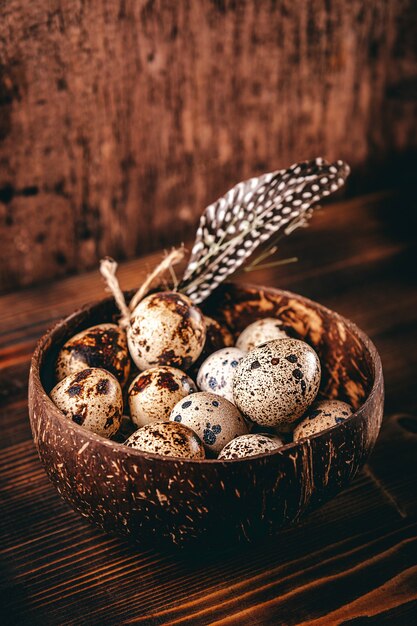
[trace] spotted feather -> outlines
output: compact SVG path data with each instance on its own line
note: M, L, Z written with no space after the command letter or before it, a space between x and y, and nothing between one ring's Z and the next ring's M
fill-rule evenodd
M237 270L259 245L281 230L287 235L308 220L312 213L314 205L343 185L350 171L348 165L341 161L330 163L321 158L317 159L296 164L285 170L274 171L239 183L214 203L208 206L201 217L190 259L179 287L180 291L188 296L196 303L203 301L220 283Z

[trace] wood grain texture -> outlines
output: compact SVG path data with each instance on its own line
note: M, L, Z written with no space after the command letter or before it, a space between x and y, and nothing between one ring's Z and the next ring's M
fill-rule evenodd
M358 175L365 170L369 186L382 171L388 175L377 183L382 185L402 171L417 148L416 101L417 69L414 29L417 10L412 0L396 2L349 0L327 3L320 0L253 3L247 0L190 2L52 0L12 0L0 6L0 291L93 267L101 255L110 254L121 260L190 236L203 208L241 179L321 154L331 159L342 158L351 163Z
M174 624L240 624L313 624L323 626L352 622L361 626L409 626L414 623L417 607L417 501L416 497L417 403L414 378L417 365L417 291L414 232L407 218L404 230L394 228L398 208L411 217L412 204L399 194L369 196L329 206L316 215L309 230L297 232L281 251L283 256L299 254L299 263L251 275L251 280L300 291L359 323L375 342L383 360L389 413L405 411L409 414L387 417L371 459L351 487L295 528L283 532L275 541L242 548L181 553L140 549L120 540L106 536L83 522L61 501L47 479L32 444L27 411L27 377L30 357L38 337L56 320L83 303L102 297L103 285L97 272L0 297L0 397L2 436L0 440L0 521L1 621L6 624L104 624L139 623L152 626ZM134 288L160 255L124 263L120 272L124 288Z

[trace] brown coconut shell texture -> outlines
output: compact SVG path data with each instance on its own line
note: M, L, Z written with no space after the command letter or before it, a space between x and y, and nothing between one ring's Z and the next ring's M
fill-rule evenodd
M75 511L105 530L159 546L166 540L180 546L201 538L206 546L233 541L251 541L259 537L276 533L282 527L295 523L304 515L335 495L349 483L365 462L373 447L381 425L384 397L382 367L378 353L369 338L352 323L324 307L301 296L271 288L226 284L217 289L203 307L206 313L226 322L236 335L250 323L263 317L278 316L293 336L306 340L318 351L323 369L321 395L350 402L356 410L352 416L337 426L312 437L264 455L238 460L179 460L141 452L105 439L86 430L65 418L47 396L53 385L54 362L62 344L76 333L92 325L116 320L117 312L113 299L108 298L75 313L59 323L40 340L32 359L29 388L29 411L34 440L42 463L50 479L60 494Z

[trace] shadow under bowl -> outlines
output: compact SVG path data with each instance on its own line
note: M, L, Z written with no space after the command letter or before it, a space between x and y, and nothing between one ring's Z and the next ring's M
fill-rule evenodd
M137 541L159 545L165 540L180 546L201 538L207 546L225 541L251 541L259 537L273 534L333 497L349 483L365 462L375 443L382 422L384 395L382 368L378 353L369 338L352 323L334 312L299 295L267 287L261 288L247 285L227 284L218 288L203 307L206 313L226 322L236 335L250 323L263 317L279 317L292 336L305 340L317 350L322 366L321 396L347 401L355 408L354 414L345 421L316 435L263 455L236 460L192 460L162 457L133 449L103 438L68 420L47 396L53 385L54 362L63 343L76 333L96 323L115 321L117 312L114 300L109 298L82 309L60 322L41 338L32 359L29 384L29 413L34 440L46 472L62 497L81 515L108 532L131 537Z

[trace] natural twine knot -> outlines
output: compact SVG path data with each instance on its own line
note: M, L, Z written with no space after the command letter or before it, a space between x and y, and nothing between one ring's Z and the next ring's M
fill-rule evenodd
M177 291L178 283L173 267L182 261L185 255L185 250L182 245L180 249L172 249L170 253L165 253L165 257L149 275L127 305L125 298L116 275L118 265L116 261L109 257L103 258L100 262L100 272L106 283L108 289L112 294L121 313L121 317L118 324L125 329L130 325L130 317L132 312L143 298L147 295L154 281L168 271L170 273L173 283L173 291Z

